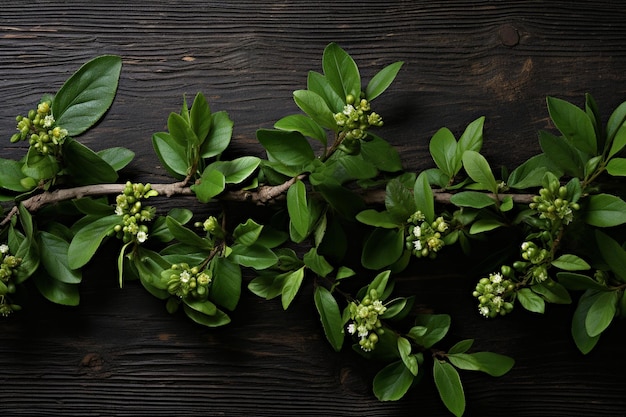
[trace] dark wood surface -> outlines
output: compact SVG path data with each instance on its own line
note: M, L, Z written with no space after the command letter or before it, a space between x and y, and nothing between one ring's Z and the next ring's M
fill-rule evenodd
M179 110L182 96L204 91L214 111L226 109L235 122L232 155L263 152L254 138L255 130L296 111L291 92L305 86L307 70L321 70L321 53L325 45L334 40L354 56L366 80L384 65L401 59L406 63L393 87L376 101L387 124L381 134L399 147L407 170L419 170L433 166L426 153L429 138L443 125L459 135L468 122L486 115L484 153L493 164L513 166L539 151L536 131L550 127L544 97L554 95L582 105L586 91L594 95L605 118L626 98L626 10L621 1L309 1L20 1L4 0L0 8L0 128L5 139L1 146L3 158L22 154L23 148L9 143L15 116L33 107L43 93L53 92L84 62L99 54L120 54L124 63L118 95L104 122L80 140L95 150L121 145L135 150L137 157L124 174L131 180L158 182L167 180L150 146L151 133L164 130L169 112ZM80 307L68 308L43 303L0 323L0 407L6 416L250 416L448 416L432 387L425 384L397 403L378 403L371 392L371 379L378 368L348 351L335 354L324 340L307 286L287 313L276 302L259 300L246 291L230 326L216 330L202 329L182 317L167 314L162 303L131 282L122 291L117 286L114 256L104 253L86 270ZM572 306L550 306L545 317L518 311L505 319L487 322L479 317L469 291L477 277L424 271L418 263L400 281L399 288L417 294L418 303L453 315L453 337L476 338L476 348L506 353L518 360L512 372L500 379L464 372L469 416L626 416L626 361L621 340L625 327L620 322L603 335L598 347L586 357L578 353L569 335Z

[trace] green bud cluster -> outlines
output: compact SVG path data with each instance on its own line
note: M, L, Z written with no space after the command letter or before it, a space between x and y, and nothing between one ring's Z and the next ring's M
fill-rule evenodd
M114 231L117 237L125 243L133 241L137 243L142 243L146 241L148 237L148 227L145 223L152 221L157 210L151 206L143 207L141 200L158 195L157 191L152 189L150 184L131 183L129 180L125 185L123 193L116 197L116 206L115 213L122 217L122 223L115 226Z
M534 196L532 201L528 207L539 212L541 218L547 219L553 221L559 219L565 224L569 224L573 219L573 213L581 208L577 202L568 201L568 190L566 186L561 186L558 180L552 180L547 187L545 187L539 190L539 195Z
M377 290L371 289L361 302L350 302L348 309L350 316L351 323L348 325L347 330L349 334L358 336L361 349L367 352L372 351L379 339L379 334L385 333L379 316L385 312L386 308L378 298Z
M339 129L344 135L340 148L345 152L349 154L358 154L360 150L360 141L366 139L367 135L367 130L372 126L379 127L383 125L382 117L378 114L371 111L371 107L369 101L362 97L357 104L356 99L353 95L346 96L346 104L342 112L334 114L335 121Z
M441 216L435 219L432 224L426 221L422 213L418 211L407 220L409 224L408 234L405 238L405 245L407 249L412 251L413 255L419 258L435 258L437 253L446 245L442 238L446 233L449 227L448 223Z
M191 267L185 263L172 264L169 270L162 271L161 277L169 293L181 299L190 297L196 300L204 301L208 298L209 292L209 288L212 278L208 270L201 271L198 266Z
M511 279L513 274L512 270L509 266L503 265L500 272L490 274L489 277L484 277L480 279L472 295L477 298L479 302L478 309L481 315L488 318L494 318L499 315L504 315L512 311L513 307L513 300L515 287Z
M526 275L530 277L533 283L540 283L548 279L548 267L552 260L552 254L548 249L540 247L533 241L524 241L521 246L521 256L524 261L516 262L513 266L520 271L525 271Z
M7 294L15 293L16 289L15 284L12 279L15 273L15 270L21 265L22 259L10 254L8 245L2 244L0 247L0 315L5 317L9 315L14 311L20 310L20 306L11 303L7 296Z
M50 101L42 101L38 106L36 110L30 110L26 116L19 115L16 117L18 133L15 133L11 138L12 144L21 140L29 140L29 145L44 155L57 155L61 144L68 134L68 131L56 125L52 112Z

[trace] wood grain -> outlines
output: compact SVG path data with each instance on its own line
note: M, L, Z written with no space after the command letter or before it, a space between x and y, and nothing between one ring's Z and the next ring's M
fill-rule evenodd
M544 98L550 94L583 105L585 92L594 94L604 118L626 98L626 11L620 1L357 1L77 1L4 1L0 13L0 130L6 133L1 157L15 157L23 152L23 144L9 144L16 114L28 112L44 92L53 92L84 62L99 54L120 54L124 64L118 95L104 122L79 140L96 150L123 145L138 153L123 179L157 182L167 180L149 143L153 132L164 130L168 114L179 109L183 95L204 91L214 111L227 110L235 123L232 155L262 154L254 132L297 110L290 93L305 86L307 70L321 70L321 53L327 42L336 41L354 56L366 80L384 65L399 60L406 62L394 86L374 103L387 124L379 133L399 147L408 170L419 170L433 166L426 151L430 137L444 125L460 136L467 122L486 115L485 153L493 165L513 167L538 151L537 130L552 128L547 117ZM180 316L169 317L160 301L151 298L138 284L117 289L114 260L102 255L85 275L81 306L69 309L44 303L1 323L2 335L0 346L0 400L5 416L219 416L353 416L448 415L432 387L421 387L397 403L378 403L371 392L371 379L377 369L346 350L336 355L323 339L308 287L298 298L292 311L283 312L278 303L259 300L247 292L229 327L213 331L198 328ZM453 315L453 338L476 337L476 349L490 349L516 357L517 367L509 374L499 379L464 373L469 416L617 416L626 414L626 362L620 344L623 322L609 331L590 355L580 356L569 337L571 307L553 306L544 318L519 311L504 320L486 322L477 316L469 291L476 276L442 275L429 266L417 264L398 285L418 295L418 303ZM209 210L187 201L168 202Z

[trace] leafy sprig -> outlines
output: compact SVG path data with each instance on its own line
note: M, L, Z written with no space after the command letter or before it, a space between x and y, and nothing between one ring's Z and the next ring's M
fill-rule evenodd
M393 276L431 258L462 255L449 249L457 244L467 255L468 265L477 249L495 254L475 272L477 313L489 318L505 315L518 306L534 313L546 313L548 304L578 303L571 321L572 338L581 352L588 353L616 318L625 315L626 253L620 227L626 222L626 203L616 179L626 175L626 103L619 106L604 124L594 98L586 96L584 108L550 96L546 106L556 131L538 133L542 153L511 169L495 170L482 154L484 117L471 121L458 139L448 127L439 129L428 145L434 166L421 172L406 171L396 148L376 133L385 120L374 100L391 86L403 63L390 63L365 83L355 60L334 42L323 50L321 72L310 71L305 89L295 90L292 97L300 112L283 117L271 128L255 132L267 158L246 155L226 160L234 123L224 111L212 112L202 92L167 117L167 131L152 134L152 145L163 167L174 180L168 184L117 183L119 171L132 161L134 152L121 147L94 152L75 139L97 123L113 102L123 61L117 56L101 56L85 64L52 96L44 96L36 108L17 118L17 130L11 142L28 141L25 155L17 160L0 158L0 194L8 209L0 225L0 315L18 312L21 288L31 283L50 301L66 305L78 305L82 270L109 239L119 239L119 284L136 279L150 294L164 301L167 312L180 312L201 325L213 327L229 324L230 312L238 308L244 288L264 299L278 299L285 311L302 295L304 282L312 281L314 303L328 342L338 352L350 344L355 352L382 365L373 382L373 392L380 401L399 400L420 380L432 378L444 405L457 417L465 413L465 398L460 371L481 371L498 378L514 366L513 358L491 352L470 352L475 340L449 341L452 318L443 312L425 314L416 308L417 295L397 295ZM238 220L224 210L199 220L190 209L177 208L161 215L155 207L160 197L184 196L193 196L201 203L233 200L271 206L270 214ZM503 230L508 244L501 245Z

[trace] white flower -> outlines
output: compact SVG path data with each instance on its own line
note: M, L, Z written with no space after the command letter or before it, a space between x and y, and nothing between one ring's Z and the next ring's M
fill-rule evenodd
M182 271L179 276L179 278L182 283L186 283L190 280L191 276L189 272L187 271Z
M355 334L356 330L356 327L354 323L350 323L347 328L348 333L352 335Z
M115 214L118 215L123 215L124 213L124 211L122 207L118 205L117 207L116 205Z
M414 236L418 238L421 237L421 228L420 226L416 226L415 228L414 226L413 232Z
M495 273L490 276L490 281L495 284L501 283L503 278L501 274L499 273Z
M55 121L54 117L52 115L48 115L44 117L44 127L47 128L51 127L54 123Z
M138 242L140 243L144 243L147 239L148 238L148 234L147 233L143 231L139 231L136 236Z
M358 335L358 336L362 338L367 337L367 336L369 333L369 331L365 325L360 325L357 327Z
M9 252L9 248L7 244L4 244L0 245L0 252L1 254L5 254Z
M422 250L422 245L420 240L419 239L414 241L414 246L415 250L420 251Z
M486 306L479 306L479 310L480 314L484 316L484 317L488 317L490 311L488 307Z

